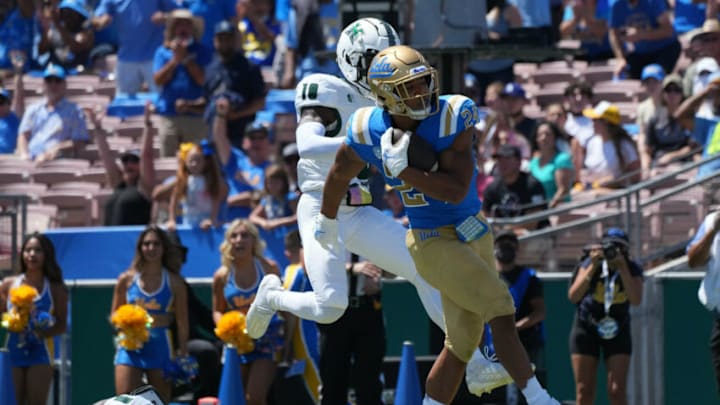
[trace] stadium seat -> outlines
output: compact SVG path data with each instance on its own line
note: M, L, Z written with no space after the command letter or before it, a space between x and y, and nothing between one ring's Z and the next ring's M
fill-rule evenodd
M49 190L39 197L39 201L43 204L57 205L58 209L57 219L59 227L84 226L88 226L92 224L92 216L87 214L92 212L92 195L86 192L55 190Z
M0 166L0 185L4 184L26 182L29 177L29 170L25 168L21 167L18 168L10 166Z
M48 168L75 168L79 170L83 170L89 167L90 163L86 160L80 159L63 158L47 161L42 162L37 165L37 167Z
M0 194L25 195L29 197L31 201L38 201L39 196L46 192L48 188L46 184L42 183L36 183L21 182L15 183L0 184Z
M54 183L49 186L49 190L54 191L80 191L89 193L93 193L97 192L101 189L101 185L95 182L77 181L68 181L64 182Z
M49 185L56 183L78 180L80 175L82 172L80 169L72 167L36 167L30 174L32 181L36 183L43 183Z

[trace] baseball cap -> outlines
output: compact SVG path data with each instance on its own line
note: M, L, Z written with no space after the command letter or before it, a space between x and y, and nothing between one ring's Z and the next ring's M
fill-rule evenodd
M522 154L521 149L514 145L508 144L502 144L495 152L492 156L493 158L502 157L514 157L521 160Z
M214 28L214 34L217 35L225 33L236 33L237 31L236 27L230 22L226 20L224 20L217 23Z
M720 21L714 19L707 19L699 29L693 30L693 33L691 35L691 41L700 40L709 35L720 33Z
M707 72L712 73L718 71L720 67L714 57L703 57L697 62L696 67L696 72L699 74L703 72Z
M299 155L298 154L298 149L296 143L290 143L285 146L282 150L282 157L285 158L295 156Z
M516 244L519 244L519 240L516 234L512 230L508 229L503 229L501 230L495 234L495 243L497 243L501 240L506 239Z
M269 125L264 122L260 121L255 121L248 123L245 127L245 135L246 137L252 134L265 135L266 137L270 135L270 130Z
M512 82L505 84L500 94L501 96L521 98L526 98L526 93L523 87L519 83Z
M666 76L662 83L662 87L665 88L672 84L676 85L682 89L682 79L679 75L675 74L671 74L667 76Z
M132 149L134 150L130 150L123 152L120 156L120 161L123 163L133 162L136 163L140 161L140 151L136 149Z
M625 246L629 246L629 239L625 231L621 230L623 229L612 227L614 228L609 228L603 233L602 240L604 242L609 242L618 243Z
M651 64L645 66L642 71L641 76L641 82L651 78L655 79L662 83L665 77L665 72L662 66L658 64Z
M87 6L84 0L64 0L58 5L58 9L61 9L65 8L70 9L74 11L82 16L86 19L90 19L90 15L88 11Z
M65 80L66 74L65 70L60 66L52 64L51 64L49 65L48 65L43 74L43 78L55 77L61 80Z
M621 115L618 107L614 105L607 101L601 101L593 108L587 108L583 110L583 116L593 119L602 119L612 124L617 125L621 124Z

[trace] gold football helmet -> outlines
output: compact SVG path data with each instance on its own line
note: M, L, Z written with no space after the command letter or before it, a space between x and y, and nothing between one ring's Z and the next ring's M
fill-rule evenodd
M392 114L406 116L416 120L421 120L437 112L439 107L439 97L437 72L426 60L420 52L408 46L391 46L380 52L373 58L368 71L368 82L378 104Z

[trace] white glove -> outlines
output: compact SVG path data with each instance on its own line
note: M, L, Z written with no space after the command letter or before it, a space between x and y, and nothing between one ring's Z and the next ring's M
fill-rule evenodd
M408 158L407 153L410 141L410 133L406 131L394 145L392 139L394 131L401 131L391 127L385 131L381 138L382 159L384 164L389 170L393 177L398 177L398 175L408 167Z
M314 236L315 238L323 248L330 250L332 245L338 243L338 223L336 219L332 219L327 217L321 213L319 213L315 216L314 231Z

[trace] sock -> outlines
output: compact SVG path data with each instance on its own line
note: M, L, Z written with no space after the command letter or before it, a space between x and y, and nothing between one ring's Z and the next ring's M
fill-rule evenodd
M431 398L426 394L423 400L423 401L422 405L443 405L443 404Z
M523 394L527 400L528 404L532 405L542 400L550 399L550 397L546 390L540 385L535 376L528 380L526 386L522 390Z

